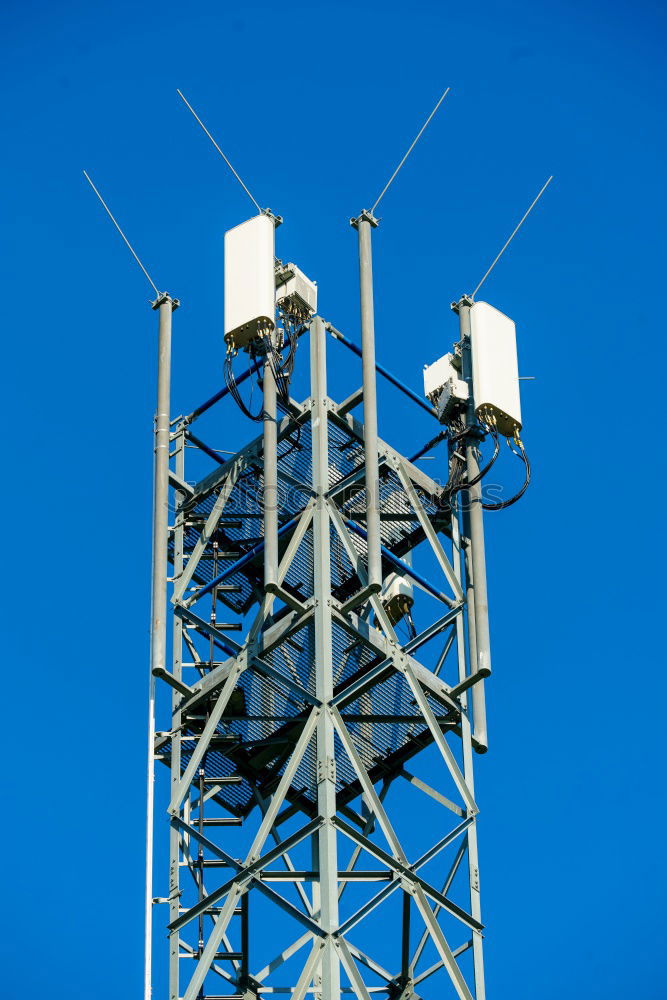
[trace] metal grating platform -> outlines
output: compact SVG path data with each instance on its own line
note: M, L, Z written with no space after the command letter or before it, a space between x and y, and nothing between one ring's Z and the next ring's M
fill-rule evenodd
M219 523L220 548L230 555L219 567L224 568L257 546L263 540L261 449L241 474L230 495ZM342 515L364 526L366 498L363 476L363 445L352 430L331 419L328 424L329 442L329 485ZM425 537L398 476L393 469L381 465L380 495L382 544L399 558L420 543ZM310 426L307 422L301 428L298 444L282 443L278 464L281 489L280 523L285 524L302 512L310 495L308 481L312 471ZM238 614L246 614L259 599L261 591L262 557L260 553L237 573L230 575L225 582L239 589L238 593L219 593L219 601ZM332 531L332 591L337 600L344 600L360 588L359 580L336 532ZM202 523L210 513L222 487L217 486L196 497L188 509L188 525L184 539L185 556L190 555L199 537ZM301 599L312 592L312 546L302 545L286 577L286 589ZM426 514L439 531L447 521L450 512L441 506L438 489L432 484L432 492L422 488L421 499ZM193 578L195 583L206 586L213 578L213 560L210 554L202 556ZM358 535L352 535L353 546L365 562L367 542ZM287 548L291 535L289 531L280 541L281 554ZM352 478L353 482L336 495L336 487ZM169 541L169 557L173 562L173 540Z
M260 786L264 795L278 779L306 718L307 704L268 677L249 671L241 676L235 708L224 719L216 732L234 740L206 753L206 778L242 774L242 783L223 785L213 798L236 816L246 815L256 804L253 788ZM364 765L374 775L419 751L431 738L424 720L400 722L395 719L416 717L414 700L402 677L389 672L348 705L344 714ZM218 572L237 561L263 541L261 448L257 448L231 491L218 525L217 541L226 558L218 560ZM331 417L328 422L329 454L329 491L344 518L363 525L366 500L363 473L363 444L355 427ZM382 543L388 551L402 557L426 537L395 469L383 465L380 486ZM282 484L280 524L295 521L309 499L312 470L310 423L301 425L298 441L283 440L279 449L279 474ZM315 694L314 631L311 620L263 656L266 662L280 675L299 684L307 692ZM333 680L337 692L364 675L382 659L382 654L335 622L332 627ZM261 552L224 580L239 591L218 593L219 602L242 617L260 600L263 565ZM332 525L330 531L332 596L341 603L360 590L361 584L340 537ZM313 594L313 535L308 528L297 549L284 582L285 589L302 602ZM186 560L199 539L202 525L214 507L224 481L222 468L218 483L204 490L188 504L184 545ZM316 790L314 755L307 751L293 781L292 796L307 812L315 805ZM350 763L339 767L336 785L341 800L352 798L359 791ZM436 527L444 519L435 483L431 490L421 488L423 509ZM200 587L212 583L214 564L209 548L201 558L192 581ZM207 708L219 687L197 704L196 716L184 731L196 737L203 727ZM355 549L365 564L368 547L363 536L349 535ZM184 772L197 742L183 740L181 768ZM448 714L447 705L433 701L433 712L442 718ZM281 554L287 549L295 526L280 539ZM169 742L157 748L164 763L169 763ZM173 560L173 541L168 552Z

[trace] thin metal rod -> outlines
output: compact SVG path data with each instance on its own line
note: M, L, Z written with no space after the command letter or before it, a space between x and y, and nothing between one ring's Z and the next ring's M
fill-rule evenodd
M409 963L410 965L410 904L411 898L410 893L403 891L402 937L401 972L401 983L407 985L410 974Z
M154 290L156 295L160 295L158 289L124 233L98 190L85 170L82 172L96 195L128 248Z
M242 955L240 975L243 989L245 990L249 974L249 897L247 893L242 897L241 904L241 947Z
M436 410L428 404L412 390L385 368L376 362L375 367L377 372L414 402L433 416L437 416ZM349 340L338 330L329 323L327 323L326 328L331 335L359 357L362 358L362 351L359 347Z
M170 381L172 314L174 303L167 294L158 297L155 307L159 309L157 410L155 420L152 571L150 646L149 704L148 719L146 856L144 998L151 1000L152 988L152 936L154 777L155 698L155 678L157 672L166 670L166 651L167 629L166 616L167 594L167 549L169 533L168 518L170 430Z
M551 175L541 189L500 251L482 278L473 292L471 297L474 301L475 296L500 259L503 255L541 197L550 183L553 179L553 175Z
M450 90L448 86L443 93L429 116L400 162L371 209L371 213L374 214L375 210L417 143L430 122Z
M223 465L227 464L224 459L196 436L189 431L188 430L187 435L188 440L192 442L193 445L202 451L219 464Z
M227 157L217 143L202 121L179 89L177 88L178 94L212 143L242 187L257 209L260 214L262 211L259 204L255 199Z
M447 431L442 431L429 441L408 459L409 463L414 463L443 440L447 437Z

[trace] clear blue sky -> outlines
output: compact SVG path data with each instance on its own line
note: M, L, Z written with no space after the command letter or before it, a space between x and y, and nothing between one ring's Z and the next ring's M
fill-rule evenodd
M347 219L369 205L445 85L453 90L384 204L375 244L377 355L419 390L421 365L447 351L457 331L448 303L471 288L549 173L556 179L514 247L486 285L485 297L517 321L524 386L525 440L534 464L533 485L521 504L487 519L495 675L488 688L492 751L478 763L482 879L490 1000L661 999L666 995L663 931L665 878L663 769L662 548L664 333L665 12L655 3L361 3L314 4L28 3L3 5L1 227L5 387L5 719L5 859L2 993L11 1000L137 997L141 981L145 717L155 328L143 277L102 214L80 171L89 169L159 283L184 302L175 319L174 413L187 411L222 384L222 232L251 214L250 205L176 97L177 85L191 98L259 200L285 216L277 250L319 281L321 314L358 340L355 238ZM403 449L415 449L429 432L381 396L381 435ZM218 430L217 447L234 447L253 431L241 419ZM332 354L333 393L350 387L349 359Z

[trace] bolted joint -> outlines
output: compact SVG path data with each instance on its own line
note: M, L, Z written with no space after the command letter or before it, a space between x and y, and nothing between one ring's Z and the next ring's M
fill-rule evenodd
M269 218L274 224L275 229L282 224L284 220L282 216L273 213L271 209L267 207L261 211L261 214Z
M415 898L417 894L417 888L415 884L411 881L406 879L401 879L400 882L402 890L406 893Z
M460 300L451 303L451 307L452 311L458 314L461 306L465 306L470 307L474 305L474 301L472 297L466 294L461 296Z
M248 974L239 978L239 986L240 990L243 995L244 1000L256 1000L259 994L260 983Z
M319 784L327 780L335 784L336 782L336 772L335 761L333 757L327 756L326 760L318 759L317 774L317 783Z
M411 1000L415 997L413 980L409 978L403 979L402 976L387 985L389 1000Z
M369 223L373 229L379 225L379 220L373 215L371 211L363 209L357 218L350 218L350 225L358 231L360 222L364 221Z
M180 305L180 300L174 298L173 300L166 291L158 294L157 298L151 304L153 310L159 309L161 305L170 302L171 304L172 312L176 310Z

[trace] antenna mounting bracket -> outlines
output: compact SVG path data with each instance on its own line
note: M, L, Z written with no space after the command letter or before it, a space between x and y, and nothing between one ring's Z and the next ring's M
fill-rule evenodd
M266 216L272 220L274 224L275 228L281 225L283 221L283 217L279 215L274 214L271 209L267 207L261 211L261 214Z
M459 313L459 308L461 304L471 306L474 304L473 298L466 294L462 295L460 300L451 303L451 310L457 314Z
M180 305L180 301L176 298L172 299L166 291L162 293L159 293L155 301L151 303L152 309L157 310L164 302L171 302L172 312L176 310Z
M362 210L360 214L357 218L350 218L350 224L353 228L358 229L359 223L362 221L368 221L372 227L376 229L379 224L379 220L373 215L372 211L366 210Z

